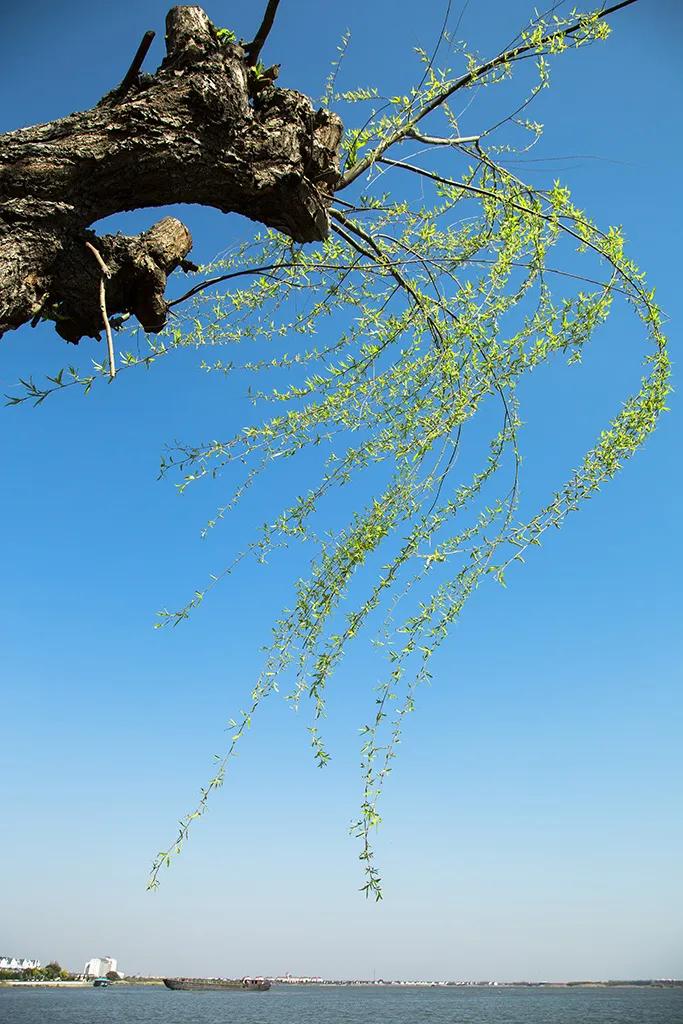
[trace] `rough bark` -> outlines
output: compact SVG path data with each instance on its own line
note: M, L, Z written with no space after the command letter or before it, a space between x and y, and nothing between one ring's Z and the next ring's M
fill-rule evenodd
M89 241L98 249L113 275L106 285L108 313L133 313L147 331L158 331L165 325L167 310L164 295L167 275L180 265L192 246L190 233L176 218L165 218L140 236L97 236L88 228L99 219L121 211L179 203L197 203L242 214L304 243L326 238L329 229L328 208L339 173L338 150L343 125L334 113L314 109L307 97L295 91L277 88L249 67L248 55L240 45L221 41L205 13L199 7L175 7L166 19L166 56L154 76L138 75L132 84L109 93L92 109L46 124L18 130L0 137L0 335L38 317L52 318L61 337L76 343L82 336L98 337L103 327L98 298L100 269L84 242Z

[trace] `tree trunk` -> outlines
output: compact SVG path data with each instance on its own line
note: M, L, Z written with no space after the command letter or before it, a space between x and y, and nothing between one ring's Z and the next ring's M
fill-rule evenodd
M166 56L154 76L138 75L107 95L92 109L46 124L18 130L0 137L0 335L38 317L51 318L60 336L75 343L83 336L98 337L104 326L99 301L100 265L85 242L90 242L100 254L111 275L105 282L108 313L133 313L148 332L164 327L167 313L164 291L168 274L181 264L193 244L189 232L176 218L164 218L141 236L97 236L87 227L99 219L121 211L179 203L197 203L242 214L304 243L326 238L329 228L328 209L339 174L338 149L343 127L337 116L325 110L315 111L309 99L296 91L274 87L269 77L250 67L244 48L221 40L205 13L199 7L175 7L166 19Z

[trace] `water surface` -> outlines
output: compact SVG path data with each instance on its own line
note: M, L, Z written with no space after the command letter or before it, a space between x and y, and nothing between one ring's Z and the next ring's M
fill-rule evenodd
M64 990L0 989L0 1024L683 1024L683 989L463 989L275 986L268 992L174 992L161 987L114 986L104 989Z

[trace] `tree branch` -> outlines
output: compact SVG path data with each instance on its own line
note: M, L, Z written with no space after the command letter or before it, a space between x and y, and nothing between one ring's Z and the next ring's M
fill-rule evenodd
M398 284L411 298L416 308L424 310L424 303L421 296L412 285L397 269L397 261L391 256L387 255L373 237L339 211L332 208L330 214L334 221L342 224L346 229L360 238L376 253L379 264L384 266L388 272ZM428 311L425 311L427 322L437 347L443 347L443 338L438 325ZM358 251L366 255L370 255L343 231L333 224L333 229Z
M640 293L642 298L645 294L641 286L624 267L618 264L594 243L562 222L561 218L555 217L506 198L495 191L452 179L446 178L438 174L405 162L383 157L377 161L385 165L400 168L445 185L502 202L506 202L512 207L523 213L535 216L548 222L555 223L560 230L572 237L581 245L591 249L600 256L607 259L621 277Z
M131 64L123 80L116 90L117 100L122 99L127 93L136 79L153 40L155 36L155 31L149 30L144 35L141 41Z
M406 134L406 137L430 146L455 146L477 143L482 136L477 135L447 138L443 137L427 136L415 130L412 130Z
M228 280L244 276L267 273L271 271L285 267L292 266L292 264L274 263L245 269L224 274L201 282L191 288L185 293L167 304L169 309L181 303L208 288Z
M279 262L230 272L198 283L181 296L167 303L169 310L209 288L229 280L251 275L262 275L271 276L282 282L283 278L276 278L272 271L292 269L299 265L295 262ZM345 266L335 263L316 263L316 270L344 270L349 271L356 268L353 266ZM367 256L372 254L362 253Z
M248 64L253 67L258 61L262 49L272 28L274 22L275 16L280 0L268 0L267 7L260 27L253 41L245 45L244 48L248 57Z
M108 315L133 312L147 331L162 330L168 309L164 296L167 275L185 259L191 247L191 235L179 222L166 220L137 239L95 238L88 226L119 211L191 202L241 214L302 242L323 240L329 233L328 208L339 173L338 151L342 130L341 120L332 111L316 110L309 99L295 90L273 87L256 94L243 47L227 41L220 44L213 26L200 6L176 6L169 11L166 23L166 56L154 74L135 78L152 37L147 32L121 85L92 108L48 124L19 129L0 136L0 335L40 316L53 321L57 332L68 341L100 336L102 319L92 281L92 254L86 253L84 242L93 242L113 274L106 287ZM272 4L255 41L261 47L277 6Z
M107 340L110 378L113 380L116 374L115 357L111 327L107 311L106 302L106 292L105 279L111 278L111 273L98 250L90 242L86 241L85 246L93 255L97 261L101 271L99 286L99 300L100 310Z
M388 138L381 142L372 152L362 159L344 174L336 187L337 192L342 190L371 167L388 148L411 134L418 122L439 107L457 91L470 85L477 79L502 65L538 50L554 41L574 34L581 29L583 22L579 20L569 26L547 34L536 43L523 45L503 52L459 78L449 87L432 99L403 126ZM637 2L637 0L620 0L622 1L598 13L597 17L601 20L612 14Z

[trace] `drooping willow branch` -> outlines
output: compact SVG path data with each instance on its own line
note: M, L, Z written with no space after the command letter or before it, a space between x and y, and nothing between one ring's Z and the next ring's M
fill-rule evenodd
M418 688L429 678L431 660L476 589L490 578L504 586L508 570L602 486L647 439L666 404L669 369L661 313L616 228L602 230L572 203L569 191L557 183L545 190L532 187L504 167L493 142L512 152L519 126L538 138L538 127L517 117L548 80L547 56L606 36L605 16L632 1L552 26L537 18L518 46L483 64L468 57L466 73L435 72L433 58L422 56L426 69L414 91L384 102L370 89L333 94L329 101L374 106L345 139L347 169L338 190L367 177L365 190L337 200L331 211L333 234L317 247L298 247L274 232L258 236L208 268L206 276L172 303L176 317L142 354L122 353L122 370L151 365L181 349L197 349L206 373L275 375L251 396L265 411L261 422L221 439L176 443L162 456L161 476L176 476L178 490L229 474L231 487L205 525L204 534L215 529L279 459L318 456L320 464L296 494L268 512L254 538L181 607L160 613L159 626L180 624L249 557L258 563L295 542L310 553L310 572L294 585L290 605L275 622L269 651L243 711L231 722L231 737L193 811L181 820L175 840L155 858L149 885L157 886L161 869L179 852L213 791L223 784L230 761L263 700L281 686L293 706L310 703L313 758L322 768L331 756L321 732L328 690L355 638L369 630L385 661L362 731L360 815L352 828L359 840L366 896L383 892L370 837L381 820L378 803ZM521 507L523 426L518 386L541 367L561 359L576 363L619 299L632 309L650 345L644 378L573 472L536 510ZM480 82L505 83L523 58L536 58L539 78L525 101L505 106L514 113L465 134L447 103L452 94ZM76 384L91 388L96 375L59 374L44 391L31 380L18 402ZM342 491L355 495L354 514L343 514ZM426 152L406 155L393 149L413 141ZM473 469L462 454L468 448L480 458ZM429 195L415 196L418 176ZM417 131L428 114L438 123Z
M299 366L322 362L325 368L274 397L289 410L225 443L184 450L178 463L185 486L202 476L258 457L247 487L278 457L370 429L341 456L333 454L321 482L265 526L249 553L258 558L295 539L317 544L321 555L309 580L299 585L295 607L277 624L272 652L252 694L252 703L236 725L231 746L192 815L201 814L212 789L222 785L227 765L261 701L286 676L293 676L290 698L297 704L306 693L313 702L315 717L310 733L316 761L323 766L330 757L317 726L325 711L324 691L348 644L374 614L389 591L398 586L382 642L388 645L391 668L377 698L375 716L364 726L362 815L354 829L361 840L367 892L379 897L382 889L369 838L380 819L376 803L393 758L403 718L413 708L415 688L429 676L428 662L469 597L487 576L502 580L509 565L600 486L645 439L665 401L668 368L657 308L623 255L619 238L591 227L560 189L520 201L518 181L484 165L479 172L485 183L477 192L439 181L442 205L407 216L401 204L381 210L371 235L340 214L341 242L328 242L322 254L305 258L299 269L307 278L320 275L317 290L355 311L355 322L335 346L301 352ZM614 293L627 294L650 329L655 345L653 372L566 485L536 516L520 524L514 522L519 477L518 414L514 392L517 379L555 355L578 352L608 313ZM580 243L613 266L613 278L595 284L594 294L555 304L544 281L547 250L568 234L560 229L561 215L579 225ZM395 467L388 484L331 544L318 541L310 523L326 494L380 462ZM487 465L469 482L443 492L453 472L462 432L488 395L500 396L504 425L492 441ZM352 578L396 530L411 523L407 539L339 630L335 616ZM454 575L439 582L431 598L392 630L390 624L399 604L458 559L462 564ZM482 222L456 232L439 229L438 221L468 199L483 204ZM478 508L476 502L504 470L507 455L512 478L500 495ZM349 251L360 258L363 282L338 286L350 263ZM194 816L186 818L175 845L156 861L152 882L185 838ZM505 315L524 305L525 312L508 338L500 333ZM165 614L163 621L180 622L205 598L202 592L179 612ZM263 281L244 294L245 308L251 308L271 287ZM478 288L457 276L474 265L486 268ZM299 315L286 330L305 330L306 315ZM442 536L451 520L463 518L463 528ZM481 248L494 244L494 257L480 261ZM513 268L527 271L511 288ZM417 254L409 260L396 254L399 248ZM402 295L408 303L386 315ZM386 709L399 705L390 723ZM237 340L228 325L224 340ZM297 367L284 358L280 369ZM329 271L337 259L340 274ZM195 332L191 343L204 344Z

